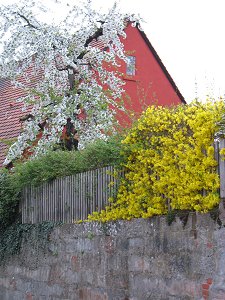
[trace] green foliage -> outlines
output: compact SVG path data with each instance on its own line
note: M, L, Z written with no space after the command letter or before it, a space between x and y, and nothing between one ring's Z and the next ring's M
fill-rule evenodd
M120 152L121 144L121 138L116 136L107 141L98 140L88 145L85 149L78 151L66 151L60 150L48 152L45 156L16 165L14 169L14 177L17 177L18 182L21 187L29 184L38 185L43 182L50 181L56 178L66 176L109 165L118 165L121 160Z
M17 184L18 183L14 180L14 176L12 176L4 171L3 170L0 174L0 228L4 228L15 221L18 215L18 210L20 193L20 189Z
M0 229L5 228L14 222L18 217L18 209L22 188L30 184L37 186L44 182L53 180L53 179L74 174L88 170L110 165L119 165L121 161L120 151L121 145L121 138L118 136L113 136L108 141L98 140L88 145L84 150L78 151L65 151L59 150L50 152L44 156L15 165L11 173L3 169L0 174Z
M59 223L48 222L44 222L40 224L14 224L6 228L4 231L0 232L0 264L4 264L11 256L16 255L20 253L23 242L28 243L37 250L38 249L42 249L40 250L46 251L48 245L50 234L55 226L59 226L61 224Z
M176 219L176 217L180 217L179 218L181 221L183 225L183 227L185 227L187 223L190 211L186 210L171 210L170 212L169 210L166 216L166 220L168 225L170 226Z
M219 226L220 229L223 225L221 220L220 219L220 214L219 205L217 206L212 210L210 212L210 216Z
M170 212L169 210L166 216L166 219L167 223L169 226L175 221L177 212L176 210L171 210Z

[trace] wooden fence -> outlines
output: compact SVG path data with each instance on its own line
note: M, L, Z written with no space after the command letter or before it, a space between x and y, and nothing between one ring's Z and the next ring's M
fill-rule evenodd
M118 187L118 179L112 187L110 183L116 181L112 174L113 174L113 167L104 167L104 168L93 170L78 174L62 178L59 178L49 183L45 183L39 187L34 187L30 186L24 189L21 205L22 219L22 223L37 223L45 221L61 221L67 223L73 223L74 221L86 219L88 215L95 211L99 211L107 205L109 197L114 195ZM225 205L225 161L221 157L219 153L220 149L225 148L225 140L221 140L220 142L215 142L215 158L218 163L217 171L220 176L220 196L221 200ZM169 202L167 207L170 208ZM119 175L124 177L124 174Z
M113 167L105 167L103 168L89 171L74 175L56 179L53 182L45 183L39 187L27 186L23 192L21 205L22 223L29 223L33 224L45 221L61 221L67 223L73 223L74 221L86 219L89 214L95 211L99 211L105 207L108 201L108 198L116 193L118 183L113 176ZM113 181L115 185L110 185Z

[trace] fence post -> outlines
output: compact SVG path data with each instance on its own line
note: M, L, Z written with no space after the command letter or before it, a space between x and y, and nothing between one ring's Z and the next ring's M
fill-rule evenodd
M219 155L219 167L220 183L220 197L222 201L225 197L225 159L224 161L221 157L221 155ZM219 143L219 151L223 149L224 147L225 149L225 139L221 139Z
M220 217L225 214L225 160L221 158L221 156L219 153L219 167L220 185L220 206L219 204L220 212ZM219 142L219 151L225 148L225 139L221 139Z

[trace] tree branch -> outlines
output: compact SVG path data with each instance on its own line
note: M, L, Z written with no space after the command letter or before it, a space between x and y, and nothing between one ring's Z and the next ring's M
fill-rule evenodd
M39 28L32 24L31 23L28 18L18 12L17 13L18 17L19 16L27 22L27 26L28 26L37 30L39 30Z
M56 67L58 71L68 71L68 77L70 88L70 90L73 90L75 86L75 74L76 74L80 73L73 67L69 65L65 66L60 66L58 62L57 63L56 55L54 58ZM84 46L87 47L94 39L97 40L98 38L99 37L103 35L103 28L101 27L97 29L95 33L88 38L85 42ZM78 55L76 59L82 60L81 59L90 51L85 50ZM58 48L54 45L52 45L54 51ZM89 63L85 63L82 65L90 65ZM78 61L74 60L74 64L77 64L77 62ZM101 24L104 24L104 22L101 22Z
M102 34L103 36L103 30L101 26L100 28L98 28L94 34L87 39L84 45L86 48L94 39L97 40Z
M99 28L98 28L94 34L87 39L84 45L86 48L94 39L97 40L98 38L99 37L103 35L103 28L101 27ZM77 55L77 59L81 59L85 56L84 55L88 53L90 51L82 51L78 57ZM104 21L97 21L100 22L102 24L104 24Z

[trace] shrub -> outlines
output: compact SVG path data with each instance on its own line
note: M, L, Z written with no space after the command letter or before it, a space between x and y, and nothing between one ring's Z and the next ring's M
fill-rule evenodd
M216 171L217 163L214 157L214 149L213 145L215 134L218 130L218 125L224 113L225 107L223 101L213 102L208 102L204 104L195 101L189 105L170 108L150 106L142 116L123 141L126 163L124 164L126 171L125 179L121 185L115 202L100 213L95 213L88 219L105 221L119 219L130 219L134 217L150 217L154 215L167 214L169 205L171 209L207 212L219 203L218 187L219 189L219 177Z
M4 228L15 221L17 217L18 209L19 204L20 190L16 184L16 183L7 172L2 171L0 174L0 229Z
M97 140L87 146L84 150L78 151L52 151L41 157L21 163L17 163L11 172L9 173L5 170L0 171L0 229L9 225L15 221L17 217L18 207L20 199L20 194L24 186L31 184L37 186L44 182L53 180L58 177L66 176L92 169L102 167L108 165L118 165L121 161L120 151L121 145L121 137L117 136L113 136L107 141L101 140Z
M50 181L56 178L70 175L86 171L87 170L98 168L108 165L115 165L120 163L121 159L120 153L121 143L121 138L118 136L114 136L107 141L101 140L97 140L89 144L85 149L78 151L66 151L60 150L54 151L50 151L45 155L35 159L26 161L26 162L17 164L14 169L14 177L17 177L20 186L24 186L29 184L38 185L43 182Z

